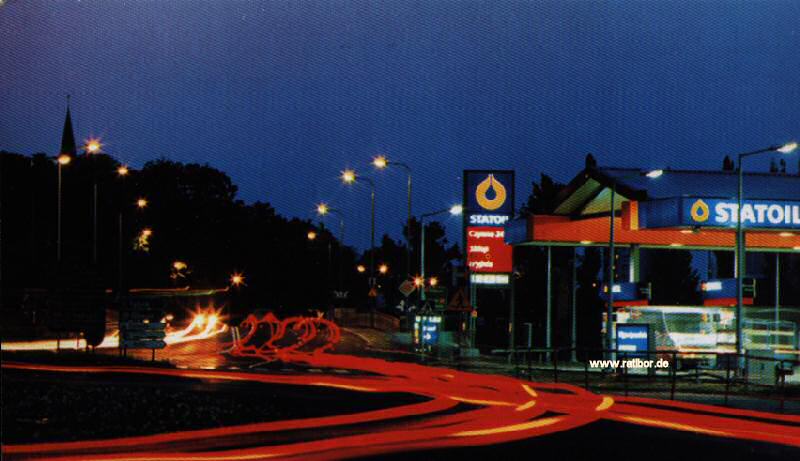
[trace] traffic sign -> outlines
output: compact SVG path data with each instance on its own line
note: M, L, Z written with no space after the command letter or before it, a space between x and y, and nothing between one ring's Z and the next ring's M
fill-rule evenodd
M451 300L447 307L448 310L470 310L472 309L470 301L464 287L460 287Z
M123 340L121 344L122 347L130 349L162 349L166 347L166 343L162 340Z
M407 297L416 290L416 284L410 280L405 280L405 281L401 283L398 289L405 297Z

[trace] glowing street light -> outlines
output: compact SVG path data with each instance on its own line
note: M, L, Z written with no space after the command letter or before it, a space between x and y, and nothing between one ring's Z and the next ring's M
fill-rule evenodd
M370 185L371 199L371 226L370 261L370 278L374 277L374 273L375 265L374 267L375 233L375 184L369 177L359 176L358 178ZM341 179L346 184L354 184L357 177L355 171L351 169L346 169L342 172Z
M149 228L144 228L141 233L143 237L148 237L152 236L152 230Z
M350 169L347 169L342 172L341 178L343 182L347 184L351 184L355 182L356 178L356 174L354 170Z
M142 209L148 206L148 201L144 198L139 198L136 203L137 207L141 209Z
M62 223L62 166L68 165L71 161L71 156L66 154L61 154L56 158L57 162L57 180L58 184L57 215L57 261L61 262L61 245Z
M317 234L316 232L312 230L313 231L308 231L307 236L308 240L311 241L315 240L317 238Z
M102 146L101 142L96 138L90 138L85 142L84 148L87 154L96 154L101 152Z
M122 177L122 176L126 176L129 174L129 170L127 166L122 165L117 168L117 174Z
M798 145L798 143L793 141L785 144L774 150L782 154L788 154L792 152L797 149Z
M799 147L797 142L792 141L781 145L775 145L765 148L749 152L742 153L738 155L738 163L737 167L738 177L737 200L736 230L735 267L737 282L736 323L736 350L737 354L743 354L743 340L742 336L743 316L743 279L746 268L745 260L746 254L746 245L744 229L742 225L741 212L743 205L744 194L743 191L743 160L747 157L763 153L776 152L783 154L790 154ZM739 361L740 365L743 363Z
M326 215L329 211L329 209L328 205L324 203L321 203L317 205L316 210L318 214L322 216Z
M384 264L381 264L379 267L379 272L382 274L386 274L388 271L388 265Z
M420 251L421 256L420 261L420 271L422 282L420 289L420 300L424 302L426 298L425 295L424 283L425 275L425 226L424 222L425 218L435 216L440 214L449 213L453 216L457 216L463 214L463 206L459 203L448 208L428 213L422 214L420 217L421 232Z
M242 273L233 273L230 278L230 282L232 286L238 287L244 284L244 279L245 279Z
M380 169L384 169L388 166L388 162L385 156L381 155L380 155L373 158L373 162L372 163L375 167Z
M432 277L429 279L429 283L431 287L434 287L438 285L438 280L436 277Z
M414 279L414 284L416 287L420 287L424 285L424 278L420 276L416 276Z
M184 270L187 268L187 264L185 262L181 261L174 261L172 266L173 266L174 269L179 271Z
M360 264L356 266L356 268L357 272L362 273L364 273L366 270L365 266Z
M383 155L379 155L373 158L372 163L377 169L383 170L390 166L397 166L402 168L406 171L407 177L407 227L408 231L407 235L406 276L409 277L411 273L411 258L412 250L411 246L412 206L412 178L410 166L402 162L388 160L386 156Z

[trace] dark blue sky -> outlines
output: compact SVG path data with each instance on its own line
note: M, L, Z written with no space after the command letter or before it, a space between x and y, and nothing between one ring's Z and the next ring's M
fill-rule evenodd
M518 204L528 196L530 182L543 172L566 182L582 167L586 152L594 152L602 165L719 169L723 155L800 137L800 1L631 2L384 1L380 2L106 1L7 1L0 11L0 148L25 153L57 151L67 92L72 94L76 136L101 135L110 153L136 167L161 155L182 161L207 162L231 175L245 201L270 201L281 214L311 218L315 202L323 200L344 209L348 222L347 243L364 247L368 242L368 193L349 191L336 180L345 165L370 172L369 159L378 152L411 164L415 174L415 213L441 208L460 200L460 171L466 168L516 169ZM378 188L378 230L398 237L405 214L404 178L401 169L374 174ZM452 221L451 239L457 239L457 222ZM766 169L765 162L753 162L754 169ZM797 159L792 159L789 170L797 171Z

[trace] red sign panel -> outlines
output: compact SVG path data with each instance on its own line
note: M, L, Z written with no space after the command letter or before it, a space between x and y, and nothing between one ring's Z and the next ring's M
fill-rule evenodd
M471 272L494 273L508 273L512 271L512 247L508 245L504 242L504 228L500 227L495 227L484 226L480 227L467 227L467 259L468 267Z

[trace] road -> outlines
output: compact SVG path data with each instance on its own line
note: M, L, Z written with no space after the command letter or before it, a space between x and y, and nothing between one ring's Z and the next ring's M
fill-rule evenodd
M714 454L733 459L789 459L800 456L800 417L688 403L595 394L573 385L529 382L506 376L482 374L345 354L330 354L326 348L341 337L337 327L322 319L290 319L252 319L251 328L234 345L226 344L226 336L168 347L163 353L180 368L61 366L3 362L3 368L52 374L54 380L66 373L94 373L200 379L205 381L303 386L310 392L321 388L387 395L414 394L425 401L372 411L220 427L113 439L50 444L3 445L5 459L46 458L94 460L119 459L175 460L290 459L308 460L391 456L396 459L461 456L529 457L536 452L569 454L565 459L582 458L589 455L626 456L637 453L652 457ZM255 331L269 331L273 340L255 340ZM271 372L249 368L263 362ZM277 347L274 338L289 340ZM229 350L228 356L220 356L219 350ZM210 369L224 363L227 369ZM300 348L315 343L311 350Z

